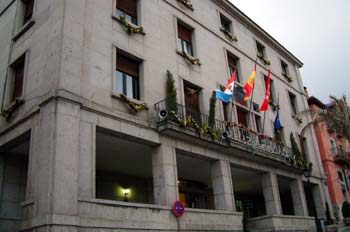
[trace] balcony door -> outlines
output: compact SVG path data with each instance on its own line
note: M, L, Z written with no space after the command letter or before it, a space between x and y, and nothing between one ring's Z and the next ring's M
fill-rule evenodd
M192 116L197 122L201 122L199 102L199 97L201 89L198 87L193 85L186 82L185 84L184 82L184 95L186 111L186 115L192 115Z

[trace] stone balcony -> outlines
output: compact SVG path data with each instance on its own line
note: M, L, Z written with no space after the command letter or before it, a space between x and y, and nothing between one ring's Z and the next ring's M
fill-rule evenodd
M157 120L158 132L170 136L189 140L202 146L209 146L217 150L233 154L257 161L267 163L270 165L279 165L283 164L287 167L301 171L310 166L307 161L298 159L293 153L292 149L266 135L258 133L233 122L223 121L215 119L210 120L208 115L193 111L181 105L177 104L176 106L170 107L167 105L165 100L155 103L155 109L157 113Z

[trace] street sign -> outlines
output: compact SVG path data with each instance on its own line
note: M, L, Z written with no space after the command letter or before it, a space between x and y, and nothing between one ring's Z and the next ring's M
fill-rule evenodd
M178 200L174 202L173 205L173 210L174 214L178 217L181 217L184 213L184 208L185 210L184 204L180 201Z

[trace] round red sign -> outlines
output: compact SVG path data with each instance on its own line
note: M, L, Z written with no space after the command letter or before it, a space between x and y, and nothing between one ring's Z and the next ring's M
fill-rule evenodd
M181 217L184 213L184 204L180 201L178 200L174 202L173 205L173 210L174 214L178 217Z

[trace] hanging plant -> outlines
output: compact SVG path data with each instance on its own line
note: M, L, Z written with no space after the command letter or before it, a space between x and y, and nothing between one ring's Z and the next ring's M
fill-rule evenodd
M143 30L143 27L139 26L137 26L133 24L130 23L126 20L124 15L121 15L119 18L120 23L122 24L129 34L134 33L136 33L145 34Z
M179 2L189 9L193 11L194 9L192 4L190 0L178 0Z
M120 94L120 96L121 100L127 104L128 104L128 105L133 111L137 113L142 111L144 110L148 110L148 107L146 103L138 103L131 101L128 97L123 94Z
M166 102L166 106L169 111L173 111L176 112L178 111L177 98L177 92L175 86L175 81L172 74L169 70L167 70L167 74L166 89L166 96L165 100Z
M209 127L214 128L215 124L215 120L216 106L216 95L214 91L213 92L211 96L209 105L210 105L209 111L209 115L208 120Z

